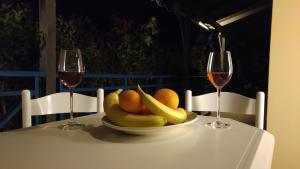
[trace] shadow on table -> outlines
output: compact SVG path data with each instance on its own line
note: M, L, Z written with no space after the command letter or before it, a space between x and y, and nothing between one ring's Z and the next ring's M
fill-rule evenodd
M184 135L189 133L190 132L170 133L155 135L144 135L146 136L132 135L117 131L109 128L105 126L100 126L96 127L91 125L92 126L85 126L84 131L88 132L90 135L96 139L107 142L118 143L137 143L154 142L163 140L174 139L174 137L180 137ZM188 131L192 131L190 130L185 130Z

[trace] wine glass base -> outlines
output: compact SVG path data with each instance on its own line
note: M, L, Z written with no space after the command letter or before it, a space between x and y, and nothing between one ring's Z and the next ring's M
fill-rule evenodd
M215 129L225 129L230 127L231 125L230 124L219 121L215 121L211 123L208 123L205 125Z
M85 125L75 121L69 121L68 123L64 124L61 126L62 130L73 130L82 129Z

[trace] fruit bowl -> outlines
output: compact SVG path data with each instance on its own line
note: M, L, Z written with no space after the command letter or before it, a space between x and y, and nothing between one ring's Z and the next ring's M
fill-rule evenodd
M152 135L165 134L169 133L180 132L186 129L186 126L188 126L193 123L197 121L198 117L196 113L192 112L187 112L187 119L185 122L178 124L172 124L159 127L124 127L116 125L110 122L108 118L105 115L102 119L102 121L103 125L109 128L119 131L129 134L136 135Z

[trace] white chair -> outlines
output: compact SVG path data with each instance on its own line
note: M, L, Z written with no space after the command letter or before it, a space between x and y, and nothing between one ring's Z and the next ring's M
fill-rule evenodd
M228 92L221 92L220 104L220 112L229 112L234 113L251 115L255 115L255 126L261 129L265 128L264 127L264 112L265 96L264 92L257 92L256 99L254 99L234 93ZM205 94L204 95L192 96L192 91L190 90L186 90L185 95L185 109L188 111L211 111L215 112L217 108L217 103L216 105L217 97L217 92Z
M46 96L34 99L31 98L30 90L22 90L22 110L23 128L32 126L31 117L33 116L44 115L64 113L70 113L70 94L67 92L56 93ZM74 113L82 112L86 112L88 113L92 112L103 113L104 111L103 105L104 97L104 89L97 89L97 97L93 97L80 94L76 93L73 94L74 107L73 108Z

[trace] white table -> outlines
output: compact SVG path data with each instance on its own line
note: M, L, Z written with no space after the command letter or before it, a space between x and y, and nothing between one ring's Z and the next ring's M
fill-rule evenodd
M206 122L215 120L212 117L200 116L196 122L183 132L156 136L134 136L123 134L108 128L102 125L100 115L89 115L78 119L88 125L84 130L70 131L63 131L57 128L62 122L55 122L29 128L0 133L0 168L3 169L270 169L271 165L274 145L274 138L270 133L242 123L229 119L222 119L233 125L230 129L220 129L216 130L205 126Z

